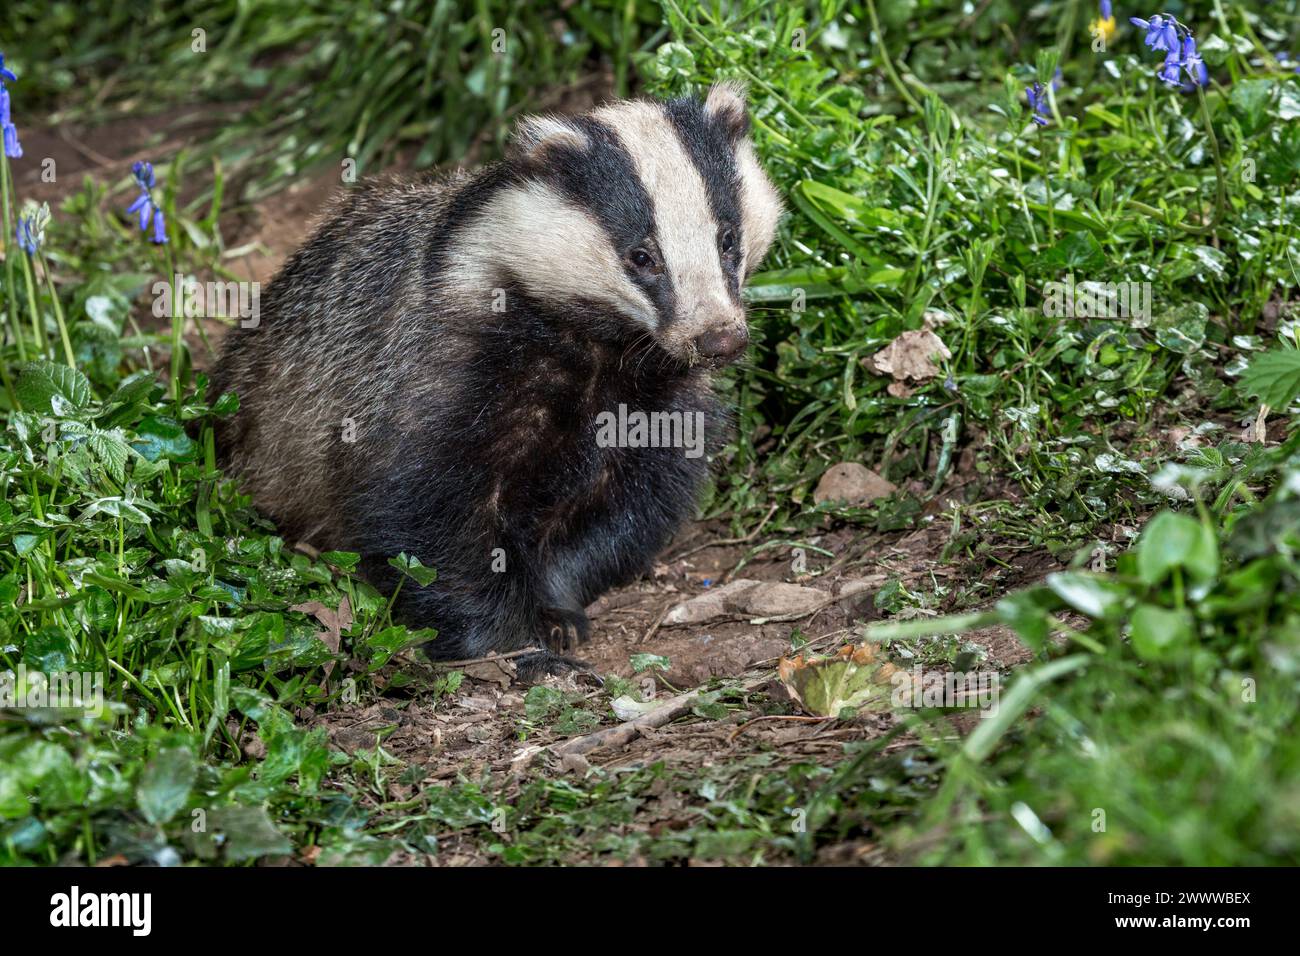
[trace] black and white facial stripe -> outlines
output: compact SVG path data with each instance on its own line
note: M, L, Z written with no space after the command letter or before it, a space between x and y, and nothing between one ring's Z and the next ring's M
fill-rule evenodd
M446 253L451 272L468 290L490 287L505 270L535 296L551 301L601 302L629 319L629 331L651 332L665 349L690 364L702 358L734 359L748 341L739 288L770 246L781 209L775 190L758 164L747 136L748 123L740 90L720 84L704 100L618 101L577 118L535 117L520 122L508 179L457 232Z

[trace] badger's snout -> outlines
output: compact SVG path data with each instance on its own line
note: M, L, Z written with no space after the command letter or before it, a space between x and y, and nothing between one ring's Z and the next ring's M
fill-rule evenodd
M727 325L709 329L693 339L696 351L703 358L721 363L728 363L736 360L743 354L749 343L748 331L742 326Z

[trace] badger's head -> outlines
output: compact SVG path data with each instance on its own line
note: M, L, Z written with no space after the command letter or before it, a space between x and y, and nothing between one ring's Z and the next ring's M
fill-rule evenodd
M782 208L776 191L758 163L749 139L745 99L740 87L720 83L703 99L617 101L577 117L531 117L520 121L508 161L509 180L484 206L459 245L460 263L484 277L505 270L532 295L549 302L593 302L617 316L629 341L647 336L683 364L722 364L741 357L749 341L740 288L770 247Z

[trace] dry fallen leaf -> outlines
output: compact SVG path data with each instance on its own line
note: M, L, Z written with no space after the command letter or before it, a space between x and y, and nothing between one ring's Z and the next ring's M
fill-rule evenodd
M778 664L778 675L791 695L807 713L813 716L834 717L846 709L880 711L888 708L893 690L893 676L897 670L891 663L876 659L874 644L844 645L834 656L806 658L801 654L791 658L782 658Z
M927 328L902 333L883 349L862 361L865 367L877 374L890 376L893 380L888 389L889 393L898 397L906 397L911 391L905 383L909 381L921 383L931 380L940 374L940 370L934 362L935 355L947 360L952 357L950 351L936 334Z
M316 618L326 629L316 635L334 655L339 652L341 644L341 632L352 625L353 619L348 598L344 596L340 601L337 611L318 601L312 601L292 606L292 610L308 614ZM336 663L333 659L324 664L324 679L327 681Z

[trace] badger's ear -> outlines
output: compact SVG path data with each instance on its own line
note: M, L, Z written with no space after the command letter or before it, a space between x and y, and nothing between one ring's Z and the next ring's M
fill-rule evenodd
M729 139L734 142L748 133L749 127L745 86L737 81L725 81L714 84L710 89L704 103L705 114L710 120L721 124Z
M584 132L577 126L560 117L542 115L523 117L517 123L512 144L512 152L518 158L539 159L551 151L563 148L575 149L581 151L588 148L589 142Z

